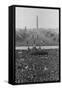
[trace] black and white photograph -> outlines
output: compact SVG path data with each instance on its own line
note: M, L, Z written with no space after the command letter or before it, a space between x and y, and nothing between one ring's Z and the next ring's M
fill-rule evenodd
M47 8L39 8L23 7L16 7L15 10L15 83L19 84L32 83L38 83L51 82L55 82L60 81L60 63L59 52L60 54L59 49L59 37L60 33L59 28L59 9Z
M62 42L62 23L61 25L62 19L62 0L0 0L0 42L1 40L0 45L0 90L6 90L4 89L11 90L33 90L62 90L62 60L61 62L62 56L62 50L61 46Z

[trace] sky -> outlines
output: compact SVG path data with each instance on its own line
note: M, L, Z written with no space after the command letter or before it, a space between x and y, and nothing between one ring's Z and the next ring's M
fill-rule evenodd
M55 28L53 29L59 28L59 11L55 9L46 9L40 8L42 9L36 8L28 8L20 7L16 7L16 28L25 28L25 26L28 28L36 28L36 18L38 15L38 27L41 28L47 28L45 29L51 28Z

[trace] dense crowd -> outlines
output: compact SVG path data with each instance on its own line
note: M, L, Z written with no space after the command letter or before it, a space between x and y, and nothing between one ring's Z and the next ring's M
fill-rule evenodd
M33 55L29 53L30 51L27 52L26 50L16 50L16 61L15 66L16 64L15 71L16 71L15 76L15 82L18 83L32 83L39 82L54 81L58 81L59 79L59 50L57 49L50 49L45 51L49 52L48 53L48 55Z

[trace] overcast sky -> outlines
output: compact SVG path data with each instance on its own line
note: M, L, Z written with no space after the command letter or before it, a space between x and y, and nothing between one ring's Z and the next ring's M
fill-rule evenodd
M38 22L39 28L47 28L45 29L50 28L56 28L54 29L59 28L59 11L54 9L44 9L40 8L42 9L32 8L26 8L20 7L16 7L16 28L25 28L25 26L28 28L36 28L36 16L38 16Z

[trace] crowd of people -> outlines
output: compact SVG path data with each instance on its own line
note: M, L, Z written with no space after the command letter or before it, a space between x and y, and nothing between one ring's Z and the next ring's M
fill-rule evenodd
M15 82L18 83L34 83L38 82L36 83L40 82L53 81L58 81L59 79L59 53L58 55L59 51L60 50L53 49L55 50L47 50L48 54L47 56L41 55L34 55L30 54L25 50L17 50L16 53L16 61L15 66L16 64L15 71L16 69L15 78Z

